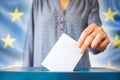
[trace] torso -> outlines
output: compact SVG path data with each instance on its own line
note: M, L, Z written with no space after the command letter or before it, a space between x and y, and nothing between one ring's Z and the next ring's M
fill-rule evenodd
M63 33L65 33L77 41L80 36L80 35L85 28L86 28L88 24L89 8L89 0L71 0L64 3L61 2L61 5L60 5L58 0L34 0L33 8L34 12L33 11L34 27L34 50L33 59L34 67L38 67L41 66L41 63L47 55L54 45L59 38L62 34ZM87 51L79 63L80 66L85 66L90 67L89 59L88 55ZM63 0L59 0L61 1Z

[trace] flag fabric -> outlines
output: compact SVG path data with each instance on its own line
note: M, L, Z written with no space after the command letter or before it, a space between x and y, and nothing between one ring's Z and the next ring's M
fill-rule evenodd
M103 54L100 59L101 63L106 65L108 68L112 68L120 70L120 0L99 0L100 6L100 16L102 20L104 30L106 31L109 36L111 42L106 51L104 52L103 53Z
M27 1L23 0L0 0L0 68L5 68L15 66L22 66L23 58L23 54L25 42L25 39L27 31L28 25L27 27L30 12L31 6L31 4L32 0ZM101 63L109 67L117 69L120 69L120 0L98 0L100 5L100 15L103 25L104 30L107 32L111 41L110 45L108 46L107 50L100 55L100 58L99 55L97 56L95 56L97 60L98 58L99 63Z
M28 1L24 0L0 0L0 68L6 68L11 66L12 68L13 64L15 66L22 66L23 51L24 47L25 38L27 29L28 17L28 16L30 9L31 0Z

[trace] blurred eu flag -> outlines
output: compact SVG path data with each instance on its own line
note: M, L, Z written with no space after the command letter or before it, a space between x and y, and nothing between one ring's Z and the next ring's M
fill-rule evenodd
M12 67L12 65L15 66L22 66L22 60L24 45L26 32L28 20L28 15L30 10L30 6L31 0L4 0L0 0L0 68Z
M100 14L103 24L103 26L105 30L108 34L111 40L111 43L108 48L104 53L104 56L102 56L101 61L101 62L106 64L107 66L111 68L118 69L120 70L120 0L99 0L100 4L100 10L101 16Z

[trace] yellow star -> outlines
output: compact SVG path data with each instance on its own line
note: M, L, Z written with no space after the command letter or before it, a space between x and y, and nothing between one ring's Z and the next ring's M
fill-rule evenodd
M16 39L15 38L11 38L9 33L6 38L1 39L4 43L4 48L8 47L9 46L13 48L13 43Z
M106 67L112 69L116 69L116 66L113 66L110 61L108 62Z
M110 7L107 12L106 12L102 14L106 17L105 21L106 21L110 20L114 22L114 20L115 22L114 17L117 13L118 12L113 12Z
M120 49L120 40L117 34L116 34L114 39L113 42L113 47L119 47Z
M9 13L12 17L12 21L13 23L16 19L17 20L21 22L21 17L24 13L23 12L19 12L18 8L16 7L14 12Z

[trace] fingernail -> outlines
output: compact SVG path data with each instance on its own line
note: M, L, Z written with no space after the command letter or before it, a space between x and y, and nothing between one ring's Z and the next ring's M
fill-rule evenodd
M80 48L80 54L84 54L82 53L84 52L82 48Z

